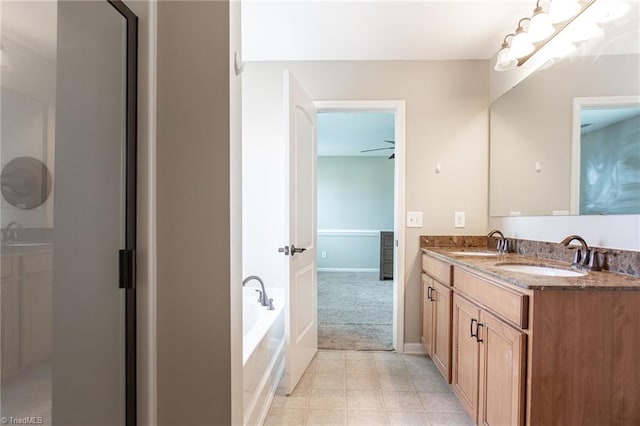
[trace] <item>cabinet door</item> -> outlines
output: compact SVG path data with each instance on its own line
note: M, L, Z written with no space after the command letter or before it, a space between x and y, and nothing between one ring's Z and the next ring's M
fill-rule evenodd
M51 357L52 343L51 323L52 319L52 282L51 271L26 275L22 278L23 293L22 330L22 360L23 366L28 366Z
M433 280L425 274L422 274L422 342L427 355L431 357L433 353L434 327L434 303L431 299L433 298L431 292Z
M525 370L526 337L524 333L513 328L486 311L481 311L479 334L482 341L480 345L480 379L478 423L484 425L523 425Z
M477 419L478 395L478 389L479 345L476 338L471 336L471 326L475 332L475 322L479 318L480 310L477 306L457 294L454 294L453 303L453 346L452 369L452 386L462 405L473 419Z
M20 292L19 281L16 279L3 279L1 285L1 349L2 353L1 362L1 368L2 380L17 372L20 367Z
M436 366L448 383L451 383L451 338L452 290L434 280L433 284L432 299L434 299L434 313L435 323L433 341L433 351L432 358Z

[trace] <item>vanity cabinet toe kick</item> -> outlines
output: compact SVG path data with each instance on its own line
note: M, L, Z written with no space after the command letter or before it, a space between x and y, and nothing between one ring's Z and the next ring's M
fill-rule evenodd
M637 367L640 339L640 291L556 289L530 290L499 280L453 261L449 263L425 253L422 258L422 340L427 354L450 385L462 406L477 424L490 425L635 425L640 424L640 371ZM448 318L441 313L449 310Z

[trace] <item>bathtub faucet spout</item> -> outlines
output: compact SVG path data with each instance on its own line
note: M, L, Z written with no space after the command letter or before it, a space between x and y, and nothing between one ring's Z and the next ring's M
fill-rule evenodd
M243 287L247 285L252 279L258 281L261 287L261 291L256 289L259 293L258 303L259 301L262 306L268 307L268 310L274 310L273 299L268 298L263 281L260 277L255 275L251 275L244 279L242 283Z

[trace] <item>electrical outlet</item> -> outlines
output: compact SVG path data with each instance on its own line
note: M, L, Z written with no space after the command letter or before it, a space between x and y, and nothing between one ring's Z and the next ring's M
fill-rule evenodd
M465 212L454 212L454 228L463 228L466 226L465 221Z
M419 228L423 226L423 212L421 211L408 211L407 214L407 227L412 228Z
M327 252L326 250L322 250L321 253L321 258L327 258Z

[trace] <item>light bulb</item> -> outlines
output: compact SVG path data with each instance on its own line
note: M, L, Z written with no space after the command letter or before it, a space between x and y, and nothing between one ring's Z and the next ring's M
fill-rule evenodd
M518 27L515 35L511 41L510 48L510 55L514 58L521 58L526 56L534 51L535 47L531 42L528 34L521 28L523 27Z
M607 23L617 19L623 16L630 11L631 7L628 2L621 0L602 0L594 5L594 18L597 23Z
M541 41L546 39L555 32L555 28L554 28L548 15L542 11L542 8L538 7L534 10L534 14L529 23L528 30L529 37L532 42L536 42Z
M512 68L517 64L517 60L511 56L509 47L503 45L503 48L499 51L494 69L497 71L504 71L508 70Z
M549 17L552 23L558 23L566 21L576 15L580 11L581 7L576 0L552 0L550 6L549 13Z
M575 42L582 42L594 37L600 33L601 29L595 23L589 22L574 22L573 25L568 26L565 31L567 37L570 41Z
M562 58L568 56L576 50L576 46L568 40L561 38L554 38L550 43L548 47L550 56L554 59Z

